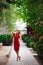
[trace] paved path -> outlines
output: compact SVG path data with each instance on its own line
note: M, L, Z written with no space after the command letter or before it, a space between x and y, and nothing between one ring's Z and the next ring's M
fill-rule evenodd
M16 54L14 50L13 51L13 46L11 52L7 65L39 65L38 61L35 59L29 49L30 48L27 48L24 44L23 42L20 48L20 52L21 60L20 61L16 61Z

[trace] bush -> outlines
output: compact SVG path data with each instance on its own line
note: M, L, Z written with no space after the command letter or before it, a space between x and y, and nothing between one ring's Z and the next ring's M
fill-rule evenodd
M38 44L33 41L30 42L30 47L33 48L34 51L36 51L37 45Z
M34 41L30 42L30 47L34 48L32 49L36 51L39 57L43 59L43 37L40 37L38 42L36 43L32 42Z
M6 40L6 44L9 45L11 45L13 41L13 36L11 34L7 34Z
M34 39L31 37L24 35L22 35L22 40L27 43L27 46L29 46L33 48L33 51L34 49L37 53L39 57L43 59L43 36L41 36L37 42L34 42Z
M36 44L32 41L31 43L30 41L30 47L34 49L34 44Z
M39 57L42 58L43 58L43 44L38 44L37 47L37 52Z
M32 38L31 37L26 35L22 35L22 38L23 42L28 43L26 44L29 48L30 47L30 43L32 40Z
M0 35L0 42L4 44L2 45L11 45L12 44L13 36L10 34L2 34L4 35Z
M2 44L6 43L6 35L4 34L5 35L0 35L0 43L4 43Z
M26 42L28 47L30 47L30 41L29 37L26 37L25 39L25 43Z
M26 36L24 35L22 35L22 39L24 43L25 41Z
M39 42L37 43L37 47L36 51L37 51L39 57L43 59L43 38L41 38L43 37L39 38Z
M37 43L35 43L34 46L34 50L37 51Z

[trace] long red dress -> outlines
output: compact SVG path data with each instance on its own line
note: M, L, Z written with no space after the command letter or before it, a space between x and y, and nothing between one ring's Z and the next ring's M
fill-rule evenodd
M19 35L15 35L14 38L14 49L16 52L19 51L20 44L19 40L20 36Z

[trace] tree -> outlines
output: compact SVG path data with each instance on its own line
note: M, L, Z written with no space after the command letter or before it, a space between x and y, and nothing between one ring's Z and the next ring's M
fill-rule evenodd
M27 25L30 25L34 30L36 32L40 35L43 35L43 1L41 0L24 0L26 1L22 0L21 0L16 1L20 4L17 4L17 7L21 8L21 10L19 8L19 11L21 11L21 14L20 16L23 18L24 22L27 22Z
M10 9L10 4L8 3L4 0L5 1L2 0L0 3L1 7L0 5L0 27L5 26L7 26L7 29L10 31L12 31L14 27L12 23L12 21L11 10L10 11L11 7Z
M5 15L6 15L6 22L8 20L7 24L10 26L10 24L13 26L12 24L12 22L16 22L17 18L22 18L24 20L24 22L27 22L27 25L30 25L34 29L35 32L37 32L40 35L43 34L43 0L6 0L6 3L8 3L10 7L10 9L9 10L6 10L6 14ZM11 27L9 27L10 29ZM10 13L8 14L8 13ZM9 24L8 23L9 23Z

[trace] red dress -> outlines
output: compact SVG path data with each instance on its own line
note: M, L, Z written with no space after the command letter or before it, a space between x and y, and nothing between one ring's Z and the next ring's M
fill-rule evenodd
M20 44L19 40L20 36L19 35L15 35L14 38L14 49L16 52L19 51Z

